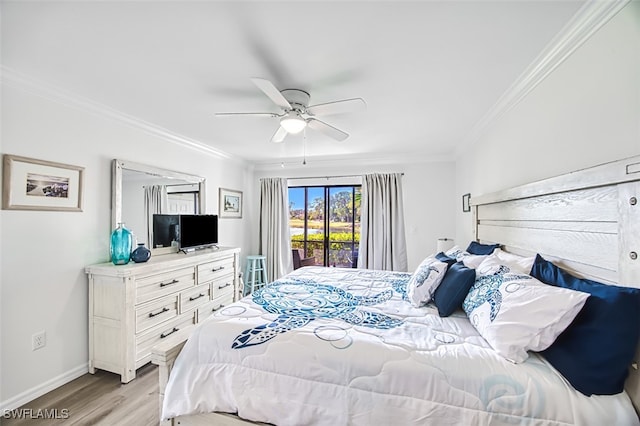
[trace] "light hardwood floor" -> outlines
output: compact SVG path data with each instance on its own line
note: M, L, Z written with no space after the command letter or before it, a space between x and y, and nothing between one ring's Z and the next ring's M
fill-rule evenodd
M158 368L151 363L137 370L136 379L127 384L121 384L119 375L99 370L94 375L86 374L22 406L18 411L35 418L39 410L57 410L58 417L65 417L64 410L68 411L68 419L44 419L40 418L26 419L9 419L0 417L0 422L3 426L46 425L80 425L84 426L93 425L143 426L159 424L158 389Z

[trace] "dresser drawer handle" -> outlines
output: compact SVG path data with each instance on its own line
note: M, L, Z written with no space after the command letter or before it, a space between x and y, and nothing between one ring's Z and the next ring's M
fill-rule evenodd
M178 281L180 280L174 279L170 282L164 283L160 283L160 287L163 287L174 284L180 282Z
M212 270L212 272L216 272L218 271L223 270L226 268L223 266L218 267L220 268L215 268L215 266Z
M162 307L164 308L160 311L155 313L149 313L149 318L153 318L154 317L170 310L170 309L166 307Z
M174 333L180 330L178 329L180 328L174 327L172 330L172 331L166 333L162 333L160 336L161 339L165 338Z
M189 301L193 301L205 296L205 294L201 293L197 296L188 298L190 299L189 300Z
M232 283L230 282L228 283L227 283L224 285L218 286L219 291L220 290L232 285Z
M226 306L223 304L219 305L217 308L213 308L212 311L213 312L215 312L223 308L224 307Z

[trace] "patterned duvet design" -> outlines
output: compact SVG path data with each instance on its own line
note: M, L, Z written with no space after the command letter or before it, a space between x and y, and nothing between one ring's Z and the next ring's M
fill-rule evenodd
M199 325L178 358L166 389L163 418L211 411L236 412L245 419L283 425L418 425L503 424L544 425L611 424L639 425L627 394L588 398L572 389L557 372L541 358L533 354L525 363L515 365L499 357L477 333L461 310L449 318L440 318L432 305L415 309L406 299L406 286L411 274L403 273L333 268L305 267L221 310Z

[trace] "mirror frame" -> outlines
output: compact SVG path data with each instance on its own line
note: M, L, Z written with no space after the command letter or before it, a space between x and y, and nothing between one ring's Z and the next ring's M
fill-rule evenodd
M118 223L122 222L122 199L123 169L144 173L158 177L180 179L193 184L198 184L199 195L198 196L198 209L201 214L205 212L205 183L206 179L203 177L184 173L143 164L115 158L112 162L112 191L111 214L111 224L112 230L117 229ZM160 248L156 249L150 247L153 254L175 253L176 249L172 247Z

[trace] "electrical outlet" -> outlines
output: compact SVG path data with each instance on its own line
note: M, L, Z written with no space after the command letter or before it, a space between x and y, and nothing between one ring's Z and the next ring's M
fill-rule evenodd
M42 332L37 333L32 336L32 350L36 350L42 348L46 346L46 332L44 331L40 331Z

